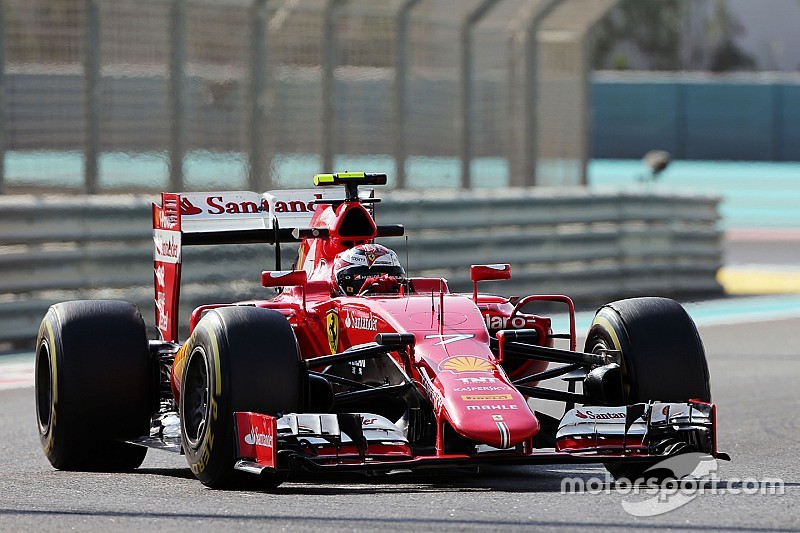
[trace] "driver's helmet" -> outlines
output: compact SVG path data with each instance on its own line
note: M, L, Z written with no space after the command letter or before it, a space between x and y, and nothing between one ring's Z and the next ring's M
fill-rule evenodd
M396 253L390 249L378 244L362 244L349 249L339 254L334 261L334 275L340 289L345 295L357 295L361 293L382 293L397 294L405 282L405 272L399 261Z

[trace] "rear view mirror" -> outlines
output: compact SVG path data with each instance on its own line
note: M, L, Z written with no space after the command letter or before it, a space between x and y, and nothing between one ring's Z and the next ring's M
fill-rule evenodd
M493 264L489 265L471 265L470 270L470 276L473 283L473 300L477 302L477 290L478 282L492 280L506 280L511 278L511 270L509 264Z

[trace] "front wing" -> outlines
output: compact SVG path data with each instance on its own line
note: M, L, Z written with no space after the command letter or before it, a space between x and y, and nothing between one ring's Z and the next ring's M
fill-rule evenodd
M682 453L699 452L726 459L727 455L716 450L716 406L695 400L683 403L654 402L617 407L601 407L585 406L568 411L559 422L555 448L534 448L532 440L505 450L477 444L473 454L450 454L438 449L429 454L416 454L401 429L385 418L372 414L289 414L278 418L263 414L248 412L235 412L237 451L236 469L256 474L280 471L327 471L331 470L374 471L498 464L545 464L600 463L610 461L650 462Z

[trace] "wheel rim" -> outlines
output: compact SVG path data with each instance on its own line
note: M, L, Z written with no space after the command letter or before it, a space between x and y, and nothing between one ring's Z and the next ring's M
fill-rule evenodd
M37 417L40 433L44 435L48 433L50 428L52 417L52 386L53 382L52 375L51 355L47 340L43 340L37 352L35 378Z
M182 396L183 411L182 416L184 431L188 443L193 449L197 448L206 430L209 412L209 391L207 361L205 351L200 347L196 347L190 356L186 371Z
M608 342L604 337L598 335L594 339L590 353L599 354L603 353L604 350L616 350L612 343ZM627 372L624 355L620 359L620 369L622 377L623 393L623 397L627 404L630 400L630 384L628 380Z

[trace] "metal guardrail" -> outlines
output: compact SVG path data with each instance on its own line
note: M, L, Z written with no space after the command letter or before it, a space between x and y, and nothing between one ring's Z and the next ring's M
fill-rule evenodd
M642 294L666 295L722 292L714 276L722 261L721 233L718 227L718 198L707 196L589 192L510 189L502 191L389 193L377 207L377 218L383 223L405 223L408 239L385 239L404 258L407 250L409 275L446 276L453 291L469 291L469 264L505 262L512 264L512 280L485 284L484 289L505 294L565 293L582 303ZM150 204L155 196L110 196L43 197L25 196L0 197L0 341L7 348L30 343L48 306L59 301L88 298L121 298L139 304L146 321L152 323L152 248ZM181 302L183 318L198 304L270 297L270 290L260 286L260 271L274 268L274 253L271 245L185 247ZM288 268L296 248L284 246L284 268Z

